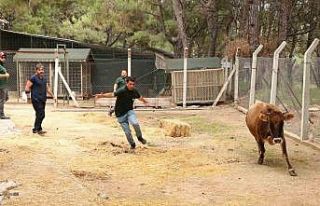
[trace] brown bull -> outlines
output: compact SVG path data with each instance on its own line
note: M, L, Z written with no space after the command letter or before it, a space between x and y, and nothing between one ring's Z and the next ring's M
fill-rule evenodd
M292 166L289 161L287 152L286 143L284 135L284 130L283 128L284 122L293 118L293 114L289 113L284 113L279 110L275 105L264 103L259 102L251 106L248 111L246 117L246 122L247 126L251 133L255 138L257 142L259 150L259 155L258 164L263 164L264 158L265 149L264 145L265 141L272 145L277 144L277 143L281 144L282 152L286 161L288 167L288 171L291 176L297 176Z

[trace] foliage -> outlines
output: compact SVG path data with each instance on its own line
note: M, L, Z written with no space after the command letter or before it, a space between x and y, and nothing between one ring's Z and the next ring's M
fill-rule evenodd
M9 22L7 29L35 34L40 34L74 39L85 42L101 44L106 46L155 48L173 52L177 55L182 55L182 36L187 38L189 50L193 55L198 56L231 54L235 47L245 45L246 55L250 55L255 45L252 45L252 35L258 35L259 42L270 46L264 48L270 48L264 54L269 55L270 51L284 39L289 43L290 53L296 52L302 53L315 37L320 37L320 4L318 0L299 1L293 0L256 0L250 1L230 0L226 1L220 0L58 0L54 1L48 0L0 0L0 15ZM173 1L177 2L182 5L179 9L175 11ZM178 29L180 24L185 24L185 31ZM177 15L183 14L182 21L177 21ZM251 32L252 28L258 29L257 34ZM259 7L251 7L252 1ZM241 45L236 44L241 41Z

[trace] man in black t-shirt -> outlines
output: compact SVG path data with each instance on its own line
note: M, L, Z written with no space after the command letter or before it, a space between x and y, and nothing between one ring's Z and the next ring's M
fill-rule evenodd
M108 93L100 94L96 95L96 98L106 97L110 97L114 96L117 97L115 105L115 113L118 120L125 134L128 141L131 146L131 149L134 149L136 145L132 137L131 131L129 125L130 124L132 125L136 133L137 138L142 144L146 144L146 140L142 137L142 133L135 113L133 109L133 104L135 99L142 101L145 105L147 102L139 93L135 88L135 79L131 77L127 77L126 82L126 86L122 87L113 93Z

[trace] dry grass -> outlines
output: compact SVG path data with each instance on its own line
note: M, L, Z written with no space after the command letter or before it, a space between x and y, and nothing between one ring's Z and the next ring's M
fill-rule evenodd
M135 151L130 150L124 135L115 118L107 117L105 113L67 113L51 112L48 107L44 127L49 132L44 138L30 133L32 124L33 112L30 106L20 106L10 105L8 109L9 113L21 132L1 139L0 156L0 179L12 179L21 184L17 189L20 193L20 197L14 197L5 201L5 205L212 205L244 205L261 204L261 194L264 204L271 204L275 201L284 202L286 196L290 196L300 203L303 199L307 205L313 205L319 195L317 180L319 180L318 172L320 164L318 153L311 149L289 141L289 154L298 173L302 178L291 179L287 174L285 166L280 154L280 149L275 147L267 147L266 165L262 166L255 164L258 156L255 142L248 132L243 122L243 116L231 108L224 107L211 111L163 112L137 112L141 124L144 136L149 141L146 146L139 144ZM193 129L192 137L176 138L166 137L159 127L160 121L172 116L189 123ZM99 192L105 194L108 198L103 199L98 196ZM288 183L292 187L288 190Z

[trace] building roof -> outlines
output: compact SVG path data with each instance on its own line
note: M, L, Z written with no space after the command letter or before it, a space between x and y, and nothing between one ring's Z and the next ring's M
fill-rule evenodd
M54 62L55 60L55 48L22 48L17 51L17 52L13 59L16 62ZM86 62L91 54L91 49L83 48L80 49L76 48L71 49L67 48L66 51L66 58L67 58L69 62ZM64 56L65 54L63 49L59 49L59 61L63 61L65 60Z
M217 57L209 57L205 58L188 58L187 61L187 69L189 70L193 70L207 68L220 68L222 67L221 63L221 59ZM162 69L168 71L168 72L177 71L183 70L184 66L184 60L183 58L175 59L166 58L162 55L156 54L156 62L155 64L157 69Z
M89 43L82 42L70 39L41 35L36 34L32 34L21 32L5 30L0 28L0 48L3 50L15 52L21 48L55 48L57 44L65 44L69 48L90 48L94 58L108 58L106 59L121 58L126 59L128 54L128 48L113 47L109 47L104 45ZM131 48L132 52L132 59L154 59L154 50L146 48Z

